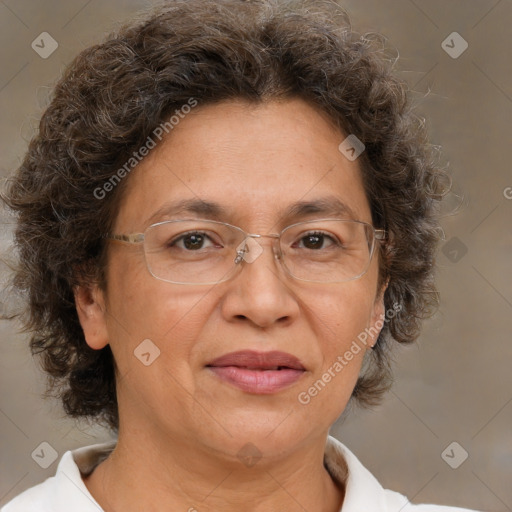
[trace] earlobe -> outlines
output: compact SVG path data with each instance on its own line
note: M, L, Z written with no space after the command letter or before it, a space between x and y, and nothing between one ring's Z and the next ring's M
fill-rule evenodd
M108 343L108 332L106 323L105 304L103 293L96 285L92 286L83 286L81 285L74 288L74 294L76 307L79 320L83 330L85 339L90 348L97 350L104 348Z

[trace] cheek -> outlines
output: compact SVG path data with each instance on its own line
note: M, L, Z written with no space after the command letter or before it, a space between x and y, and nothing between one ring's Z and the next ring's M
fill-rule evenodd
M323 355L322 374L325 378L343 382L343 384L337 387L338 392L351 391L350 382L354 385L360 370L363 357L368 347L364 341L364 334L369 325L371 310L360 302L352 301L346 302L342 301L337 308L331 307L331 324L325 328L320 341Z
M155 352L159 351L162 358L172 355L170 361L173 365L180 360L179 354L190 350L190 342L200 325L196 316L201 307L200 297L191 290L155 279L147 271L143 262L119 258L119 264L111 270L109 278L107 317L110 344L118 367L121 372L139 364L135 358L142 343L152 347ZM149 345L146 340L152 341Z
M347 346L362 332L370 325L375 299L375 289L374 280L369 276L361 279L340 284L329 293L323 290L309 302L314 305L312 312L318 319L316 323L322 331L322 336L319 337L320 342L325 341L324 348L330 352L334 350L342 350Z
M194 409L193 397L196 393L193 368L190 363L206 312L200 296L193 290L183 290L182 287L159 281L150 276L133 281L129 286L124 282L112 295L113 312L110 323L111 345L118 373L117 384L119 406L127 418L135 411L143 411L150 415L158 415L167 410L178 411L189 411Z
M310 323L317 326L316 337L319 363L302 389L298 399L300 403L312 409L319 410L333 421L341 414L351 395L358 378L365 353L369 349L365 341L365 330L369 327L375 298L374 289L374 279L363 279L340 284L332 293L326 294L324 289L310 303L316 306L310 308Z

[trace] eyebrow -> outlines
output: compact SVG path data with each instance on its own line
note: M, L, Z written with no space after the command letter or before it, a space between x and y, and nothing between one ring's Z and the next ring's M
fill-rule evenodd
M147 225L184 214L189 214L196 215L201 218L222 221L226 219L235 217L234 213L229 209L222 205L216 202L198 199L185 199L177 202L168 203L164 205L148 218ZM328 196L309 201L299 201L290 205L279 213L279 217L283 220L287 220L302 218L316 215L341 217L353 220L357 220L354 210L345 203L335 196Z

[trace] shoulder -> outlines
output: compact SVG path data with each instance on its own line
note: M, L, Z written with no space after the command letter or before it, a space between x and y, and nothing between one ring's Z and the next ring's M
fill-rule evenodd
M345 495L342 512L356 512L362 510L378 510L382 512L479 512L469 509L429 504L414 505L406 496L390 490L384 489L372 474L367 470L353 453L343 444L332 436L328 436L324 456L324 464L334 480L345 488Z
M114 447L116 443L103 443L65 452L60 461L55 475L47 479L43 482L26 490L1 508L0 512L67 512L71 509L75 512L102 512L101 508L89 492L82 479L82 475L91 471Z
M48 501L48 497L51 495L53 486L51 480L56 477L51 477L42 483L24 491L24 492L17 496L3 507L1 508L0 512L42 512L50 510Z
M472 509L432 504L414 504L410 502L406 496L396 492L388 490L384 490L386 498L387 511L392 512L468 512L479 512Z

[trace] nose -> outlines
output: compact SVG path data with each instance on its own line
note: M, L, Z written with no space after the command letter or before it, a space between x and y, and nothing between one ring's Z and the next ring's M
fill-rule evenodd
M283 323L292 319L298 314L298 304L292 291L291 280L286 274L280 262L281 256L277 240L271 235L257 237L249 236L238 252L239 263L242 267L235 276L227 285L227 289L222 308L226 319L248 320L261 327L268 327L278 322Z

